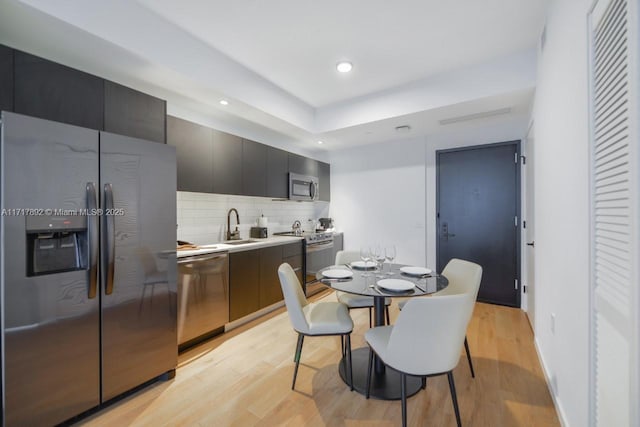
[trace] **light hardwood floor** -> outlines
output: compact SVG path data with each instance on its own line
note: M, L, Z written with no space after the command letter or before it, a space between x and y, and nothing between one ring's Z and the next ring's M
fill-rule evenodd
M336 337L306 338L295 392L290 389L294 365L292 361L297 335L291 328L286 312L282 309L181 354L175 380L159 382L81 421L82 425L93 426L334 426L400 426L401 410L399 401L367 400L357 392L350 392L337 373L337 366L340 356L340 340ZM558 426L559 422L534 348L533 335L525 315L521 310L478 303L467 332L477 378L471 378L464 351L454 372L463 426ZM455 421L446 376L429 379L427 389L408 399L408 425L455 426ZM363 334L368 327L367 310L353 310L352 314L356 326L352 337L354 349L364 345ZM392 323L398 313L397 304L391 306ZM320 298L336 299L332 293Z

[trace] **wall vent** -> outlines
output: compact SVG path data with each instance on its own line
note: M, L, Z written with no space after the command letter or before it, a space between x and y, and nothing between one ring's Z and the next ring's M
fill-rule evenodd
M511 106L504 108L482 112L450 118L444 119L439 121L439 125L447 125L455 123L486 118L510 113L512 110Z

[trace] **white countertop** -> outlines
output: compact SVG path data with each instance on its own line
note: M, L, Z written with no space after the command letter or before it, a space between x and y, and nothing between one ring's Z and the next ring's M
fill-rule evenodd
M275 246L294 242L302 240L304 237L288 236L273 236L268 238L256 239L249 239L252 241L244 244L233 245L222 243L216 243L208 245L200 245L202 248L190 250L177 250L177 258L220 252L230 252L228 253L238 252L265 247Z

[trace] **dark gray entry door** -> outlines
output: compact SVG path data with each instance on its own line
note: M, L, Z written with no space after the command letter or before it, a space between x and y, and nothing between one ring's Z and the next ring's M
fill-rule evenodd
M519 141L437 152L437 267L440 272L452 257L476 262L483 267L483 274L478 300L492 303L520 307L519 274L519 215L520 193L519 158Z

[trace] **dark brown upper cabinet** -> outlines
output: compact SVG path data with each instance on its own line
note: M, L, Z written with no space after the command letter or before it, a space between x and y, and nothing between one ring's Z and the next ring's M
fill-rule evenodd
M242 194L250 196L267 196L267 146L251 140L242 139Z
M161 143L166 143L166 101L146 94L110 81L104 81L104 88L105 103L104 110L104 130L110 132Z
M214 149L213 166L213 192L221 194L230 194L241 195L243 190L242 186L243 174L242 161L243 147L242 140L240 137L216 130L213 130L213 145Z
M288 188L289 184L288 177L288 152L272 147L267 147L267 174L266 178L267 186L267 196L274 198L288 198Z
M318 168L319 176L318 174L319 182L319 199L323 201L330 201L330 164L322 162L318 162Z
M14 50L14 111L18 113L50 120L98 130L103 130L104 104L104 80L95 76L20 51Z
M311 176L318 177L318 166L317 161L306 157L291 153L289 153L289 172L305 175Z
M13 49L10 48L0 44L0 111L14 111L14 99L13 95L14 81L14 58Z
M171 116L167 116L167 143L176 147L177 167L177 190L208 193L213 193L213 129Z

